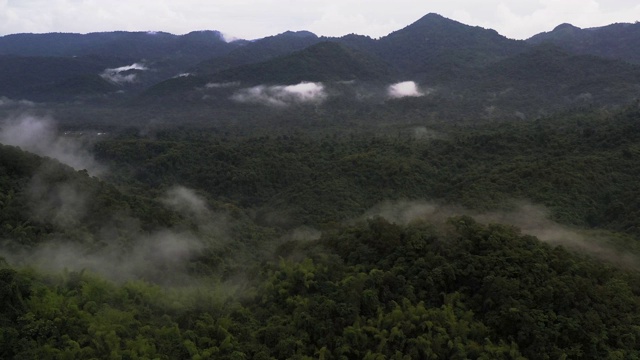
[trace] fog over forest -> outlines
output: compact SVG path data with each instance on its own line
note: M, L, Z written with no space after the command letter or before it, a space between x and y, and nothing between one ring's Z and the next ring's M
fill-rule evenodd
M378 39L352 34L342 37L321 37L307 31L290 31L261 39L227 41L218 31L199 31L183 35L142 32L19 34L0 37L0 303L0 359L632 359L640 357L640 189L640 66L638 24L615 24L586 30L567 24L525 40L511 40L492 30L469 26L433 13Z

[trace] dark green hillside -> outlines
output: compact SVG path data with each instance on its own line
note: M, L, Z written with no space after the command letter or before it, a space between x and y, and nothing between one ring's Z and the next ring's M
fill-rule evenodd
M224 55L237 46L232 43L226 43L218 31L198 31L183 35L176 35L160 32L130 32L119 31L83 34L52 33L46 34L20 34L8 35L0 37L0 54L5 55L30 56L47 56L68 57L93 55L103 57L118 57L133 62L143 59L152 60L167 58L182 58L192 61L200 61L210 57Z
M78 34L68 33L61 33L39 34L26 33L24 34L13 34L0 37L0 52L2 55L31 56L72 56L80 54L81 48L90 44L97 39Z
M281 34L247 42L224 56L218 57L204 61L194 68L194 72L201 74L210 74L231 68L252 63L257 63L269 60L276 57L287 55L293 52L298 51L322 41L316 35L310 32L304 31L293 32L288 31Z
M73 58L53 57L34 57L0 56L0 96L24 98L31 99L34 95L37 96L37 88L50 87L63 82L74 81L70 79L92 75L96 76L103 72L105 68L123 65L122 60L110 58L84 57Z
M445 204L454 204L482 211L511 208L514 201L526 200L549 207L552 218L562 223L591 228L601 228L640 235L635 199L640 198L634 185L640 172L635 156L638 111L635 107L613 116L596 112L551 117L528 121L460 125L416 120L411 124L383 128L377 136L371 135L372 128L342 136L327 130L327 136L296 133L287 135L253 136L227 139L203 137L200 131L163 131L155 135L161 150L146 157L132 138L115 139L98 144L96 152L103 161L111 163L120 180L135 179L142 186L158 186L164 183L178 183L207 192L218 198L257 210L258 214L283 213L279 220L284 224L322 224L356 217L384 200L432 200ZM203 170L199 164L210 164L212 171ZM269 134L268 127L262 127L258 133Z
M338 81L361 80L383 80L389 77L388 65L366 54L348 48L337 43L325 41L289 55L258 64L247 65L219 72L211 77L216 81L240 81L255 84L291 84L303 81Z
M216 97L205 102L233 109L228 100L234 89L241 85L245 86L269 84L281 85L296 84L304 81L311 82L330 82L359 80L381 82L391 80L391 74L387 64L372 56L348 48L338 43L325 41L288 55L279 57L259 63L240 66L222 71L212 75L199 75L175 78L158 83L144 92L140 100L144 102L161 99L167 102L172 106L181 101L203 103L204 89L207 94L215 93ZM223 84L236 84L230 87L222 86L218 88L207 88L208 83Z
M251 288L239 292L237 287L163 288L139 281L117 285L83 272L44 276L0 268L0 287L4 306L0 312L3 345L0 349L3 358L66 358L83 359L116 357L252 359L314 358L333 359L349 358L498 359L570 359L637 358L639 345L640 278L634 273L624 272L544 244L509 227L497 225L483 226L467 217L457 217L444 225L419 222L403 227L378 218L363 223L340 227L309 243L292 242L281 248L279 262L265 262L253 273ZM302 254L309 254L305 260L294 260Z
M112 185L93 177L89 177L86 171L77 171L52 159L44 158L25 152L16 147L0 145L0 205L2 209L0 217L0 238L4 246L15 247L30 246L55 240L61 237L91 246L96 246L94 236L104 225L111 224L115 226L125 224L129 217L139 219L141 228L150 230L162 224L170 225L179 221L178 217L160 206L159 202L143 197L123 194ZM121 240L113 238L113 242Z
M573 55L553 46L540 46L510 58L499 61L481 70L469 75L466 82L458 83L461 87L466 86L472 92L466 96L472 97L481 94L487 96L484 106L494 106L507 109L512 112L518 111L535 117L538 110L543 108L545 113L568 107L592 106L623 105L640 98L640 67L618 60L613 60L587 55Z
M415 23L378 40L352 34L339 39L319 38L309 32L289 32L257 41L225 43L219 33L203 31L181 36L159 33L130 33L23 35L0 37L0 52L13 48L32 55L40 49L48 56L0 55L0 122L0 139L22 147L0 145L0 359L300 359L605 360L640 359L640 67L628 61L575 52L562 46L509 40L490 30L467 26L431 13ZM564 25L553 32L583 42L583 30ZM80 50L112 55L64 56ZM66 160L79 169L23 149ZM200 75L188 70L205 58ZM119 59L120 54L150 57Z
M112 83L102 78L100 75L82 75L76 76L48 85L36 86L30 90L30 99L34 100L57 101L62 101L73 98L78 99L84 99L99 98L103 96L112 94L121 89L118 85Z
M508 39L493 30L465 25L443 17L437 14L428 14L414 23L400 30L394 32L378 40L375 51L381 58L394 65L397 70L406 75L415 75L434 77L448 77L455 74L459 68L478 67L516 54L528 48L524 42Z
M190 76L178 77L165 80L153 85L142 93L139 99L136 99L132 102L137 103L140 101L152 101L164 98L172 98L171 105L184 100L183 98L199 88L204 88L209 81L208 77L202 76L192 75Z
M551 31L537 34L526 41L531 44L552 44L572 53L593 55L611 59L615 59L622 60L636 64L640 63L640 23L617 23L601 27L589 28L582 29L569 24L561 24Z
M136 32L112 32L83 34L19 34L0 37L0 96L19 97L41 101L67 101L71 98L65 95L78 95L86 98L95 93L104 93L105 87L99 84L75 86L79 91L83 86L87 88L86 94L63 91L54 96L42 95L54 87L70 88L60 82L78 82L77 76L98 75L108 68L116 68L142 62L149 71L143 71L136 74L136 80L121 83L127 92L135 94L152 85L188 71L192 67L203 60L225 55L240 44L226 42L218 31L196 31L185 35L175 35L166 33Z
M349 34L342 37L333 39L329 38L328 40L338 42L347 46L347 47L372 54L375 54L375 49L377 45L378 41L366 36L354 34Z

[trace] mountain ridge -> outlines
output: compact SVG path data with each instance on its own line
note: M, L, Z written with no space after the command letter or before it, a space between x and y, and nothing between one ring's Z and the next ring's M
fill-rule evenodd
M338 37L322 37L308 31L288 31L253 41L241 40L227 42L218 30L195 31L181 36L160 32L120 32L80 34L57 33L51 34L16 34L0 38L0 55L20 57L33 68L50 69L57 76L44 72L38 77L27 67L0 67L0 79L8 79L0 88L0 96L39 101L83 101L95 95L106 101L128 99L135 103L137 94L145 93L145 98L177 95L173 104L186 97L196 102L209 99L215 94L203 94L199 89L215 92L217 106L223 106L233 90L228 84L240 83L245 87L264 84L289 85L305 81L320 82L359 81L378 87L378 95L386 92L380 87L395 82L411 81L431 89L438 89L437 94L451 100L464 93L465 102L477 103L486 98L495 86L502 86L512 81L524 90L523 99L536 99L541 107L571 103L561 99L574 98L577 84L587 84L590 89L617 89L604 97L617 104L640 95L635 68L614 64L615 76L622 83L614 84L604 76L595 76L592 69L603 69L597 58L579 58L577 65L565 61L561 55L549 53L542 57L548 66L532 66L528 56L537 57L536 46L554 46L568 54L585 55L640 64L640 32L640 24L614 24L599 28L582 29L566 23L558 25L550 32L539 34L525 41L510 39L491 29L467 25L434 13L429 13L403 28L377 39L355 34ZM540 74L531 79L533 86L526 86L517 78L507 79L495 68L508 65L508 74L518 74L513 68L534 69ZM563 89L555 99L530 92L542 90L542 79L555 89ZM80 66L79 59L84 59L91 53L91 66ZM578 77L554 76L554 72L561 74L573 74ZM627 89L629 93L624 96L619 89ZM474 94L468 89L481 90ZM638 43L637 47L625 45ZM416 90L415 95L425 94Z

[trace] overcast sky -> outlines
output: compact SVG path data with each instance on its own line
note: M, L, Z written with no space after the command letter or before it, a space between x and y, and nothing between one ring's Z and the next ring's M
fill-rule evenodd
M195 30L219 30L228 37L254 39L277 34L289 30L309 30L319 35L336 36L354 33L378 38L408 25L428 13L434 12L466 24L491 28L510 38L523 39L543 31L549 31L559 24L567 22L580 27L600 26L616 22L635 22L640 20L640 0L634 0L0 0L0 35L17 33L70 32L81 33L118 30L133 31L160 31L182 34Z

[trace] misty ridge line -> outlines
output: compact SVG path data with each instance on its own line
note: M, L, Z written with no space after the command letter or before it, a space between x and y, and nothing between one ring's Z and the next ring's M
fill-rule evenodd
M7 118L0 122L0 143L19 147L24 150L42 156L52 158L77 170L86 170L91 176L100 176L108 170L104 165L100 164L90 152L90 145L93 140L87 137L67 136L61 135L57 129L56 122L50 117L41 117L25 114Z
M215 213L208 208L206 201L193 190L179 186L171 187L158 201L197 224L195 233L173 229L158 229L151 234L144 233L139 227L135 218L130 221L131 226L127 231L135 239L125 255L111 244L96 252L91 252L75 243L62 239L38 247L28 254L8 254L7 258L14 263L38 264L48 271L59 271L65 268L78 270L89 269L117 280L144 277L154 279L159 276L158 268L170 269L177 277L186 276L186 267L189 261L205 248L215 248L232 241L229 224L231 220L223 213ZM363 217L381 216L391 222L405 224L418 220L442 222L453 216L468 215L483 223L498 223L515 226L522 231L552 245L561 245L573 250L625 267L637 269L638 259L635 255L621 252L608 245L597 241L586 233L556 223L548 219L548 211L543 207L520 201L513 211L492 212L480 213L452 205L443 205L426 201L385 201L365 212ZM51 157L77 169L86 169L93 174L101 174L107 169L98 163L88 150L88 144L74 137L62 136L57 132L53 119L24 115L4 120L0 128L0 142L16 146L40 155ZM46 167L35 174L28 185L28 197L31 210L36 218L44 219L63 228L68 228L78 225L83 219L86 207L94 194L87 193L81 185L73 182L48 183ZM311 99L324 90L319 84L307 83L300 86L286 87L275 87L269 91L287 92L303 99ZM288 237L299 241L319 239L322 233L312 228L292 229ZM91 234L100 241L104 241L107 235L119 232L106 226L97 234ZM412 84L401 83L411 92L418 91Z
M89 244L62 238L49 239L33 247L14 249L8 243L0 248L0 254L10 265L32 267L44 272L79 271L87 270L110 280L120 282L141 279L161 284L192 284L195 280L188 272L189 262L206 250L220 249L234 240L229 231L233 221L222 212L215 212L209 209L205 200L190 189L178 186L168 190L164 196L160 199L160 203L186 217L196 225L196 229L168 228L158 228L150 232L142 230L139 221L131 217L119 220L116 224L111 224L108 219L103 219L104 224L97 232L85 235L89 237ZM34 177L36 184L28 188L32 209L40 219L54 223L64 228L74 227L83 217L78 217L93 194L82 193L69 182L58 184L43 184L39 179L40 175L36 173ZM128 216L120 214L109 214L115 217Z
M498 211L480 212L453 205L445 205L427 201L383 201L363 214L360 220L381 217L390 222L402 225L406 225L416 221L425 221L442 224L452 217L466 215L483 224L499 224L512 226L518 229L521 233L533 236L540 240L553 246L562 246L570 250L586 255L622 268L640 270L640 257L635 254L619 250L601 240L601 236L592 235L589 231L576 229L560 224L549 219L549 212L543 205L536 205L526 201L518 200L514 202L514 209L509 211Z
M168 190L163 198L159 199L160 203L196 223L196 232L177 229L156 229L152 234L142 231L138 220L132 218L120 219L117 229L107 218L98 233L83 235L89 237L94 246L82 245L69 239L50 239L30 249L12 250L5 245L0 253L9 263L21 266L34 267L44 271L57 272L65 269L74 271L89 270L115 281L132 280L140 277L155 281L188 282L187 267L189 261L206 247L212 249L230 241L227 217L221 213L217 214L208 209L205 201L192 190L177 186ZM108 169L97 162L89 150L91 143L82 138L59 134L54 119L23 114L18 116L6 119L0 125L0 142L43 156L55 159L77 170L84 169L93 176L104 174ZM71 229L80 225L86 217L87 206L95 195L78 181L72 180L59 181L46 162L31 178L25 189L29 207L35 219L53 224L63 229ZM117 240L123 232L133 240L124 246ZM108 214L111 218L128 217L122 214Z
M234 220L223 211L214 211L210 209L205 199L193 190L180 186L172 186L156 201L188 219L196 227L190 228L159 228L150 233L141 229L139 220L122 213L108 214L99 230L81 235L89 240L90 244L82 244L75 240L60 238L48 238L43 242L30 248L16 248L7 241L0 248L0 255L14 266L32 267L46 272L77 271L87 270L111 280L120 282L141 279L167 284L191 284L197 281L188 272L189 263L205 251L221 249L234 241L232 231ZM0 125L0 142L43 156L55 159L76 169L85 169L93 175L104 174L108 169L97 162L89 150L91 142L83 142L80 138L59 134L54 119L23 114L18 116L6 119ZM72 229L81 225L87 216L87 208L96 194L77 180L59 180L55 168L45 163L32 175L25 190L29 208L34 219L55 225L63 229ZM294 230L288 238L301 239L310 236L317 238L319 233L308 230ZM255 250L254 256L270 256L278 244L262 244L262 248ZM245 254L232 254L240 262ZM122 237L130 239L127 244L122 242Z

